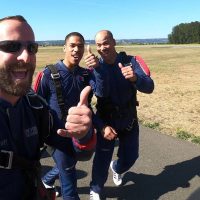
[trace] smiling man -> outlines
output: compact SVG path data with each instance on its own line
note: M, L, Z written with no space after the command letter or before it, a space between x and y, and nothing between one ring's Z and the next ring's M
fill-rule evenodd
M79 32L73 32L68 34L65 38L65 44L63 48L64 52L64 59L59 61L54 65L49 65L43 70L43 74L39 73L36 78L34 87L36 92L44 98L45 98L52 109L56 112L60 119L63 123L68 113L70 107L78 104L81 91L86 86L90 85L95 92L95 84L94 77L90 70L80 67L79 63L83 56L84 52L84 45L85 43L84 38ZM55 180L59 174L62 195L64 200L78 200L77 186L76 171L75 167L77 159L77 153L78 152L74 153L74 147L77 148L77 141L73 139L69 138L62 138L60 141L61 146L65 145L68 150L66 153L57 149L53 152L52 156L56 164L56 166L46 174L43 178L44 185L48 188L53 188ZM78 141L81 157L84 150L86 154L92 155L96 140L93 134L93 129L91 129L86 136L82 139ZM85 149L83 149L80 145L84 143Z
M72 137L81 141L82 138L90 138L91 134L91 112L87 105L87 98L91 88L87 87L83 89L80 95L80 100L75 106L70 108L67 118L61 123L54 111L50 110L45 101L31 90L31 84L36 64L36 54L38 50L38 46L35 40L34 32L31 27L23 16L18 15L16 16L10 16L0 19L0 178L0 199L7 200L15 199L16 200L26 200L47 199L44 188L41 183L40 178L40 148L46 143L60 149L64 152L68 150L67 145L61 145L59 141L64 137Z

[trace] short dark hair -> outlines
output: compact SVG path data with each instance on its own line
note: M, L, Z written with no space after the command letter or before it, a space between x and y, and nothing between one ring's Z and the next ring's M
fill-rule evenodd
M83 35L78 32L73 32L69 33L67 36L66 34L65 41L65 45L67 41L71 36L76 36L80 37L83 41L83 43L85 43L85 39L84 39Z
M0 23L1 22L5 20L13 20L11 19L17 20L21 22L26 22L27 24L27 21L23 16L19 15L14 15L16 16L8 16L0 19Z

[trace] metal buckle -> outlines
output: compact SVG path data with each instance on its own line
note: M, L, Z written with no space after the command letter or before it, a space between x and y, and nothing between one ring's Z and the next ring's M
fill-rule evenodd
M11 169L12 165L13 157L13 152L11 151L1 150L0 153L4 153L7 154L8 158L7 159L7 163L6 164L7 166L0 165L0 168L7 169Z
M65 103L64 102L60 102L59 105L60 106L65 106Z
M134 125L134 123L136 120L134 118L133 120L128 126L126 129L127 131L131 131Z
M60 74L58 73L55 74L51 73L52 80L53 79L59 79L60 78Z

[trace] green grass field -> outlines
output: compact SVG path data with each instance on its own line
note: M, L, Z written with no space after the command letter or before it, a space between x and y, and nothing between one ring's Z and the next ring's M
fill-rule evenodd
M138 112L139 120L145 125L160 131L163 133L190 140L197 140L200 135L200 77L200 72L198 71L200 66L200 45L132 45L127 46L116 46L117 51L125 51L131 55L140 55L147 63L151 71L151 75L155 83L155 89L153 93L149 95L138 93L138 98L140 105L138 108ZM64 54L61 47L40 47L37 56L37 70L39 70L47 64L54 63L63 58ZM96 54L95 46L91 46L93 52ZM84 66L84 60L81 61L81 66ZM185 137L185 135L189 135L189 137Z

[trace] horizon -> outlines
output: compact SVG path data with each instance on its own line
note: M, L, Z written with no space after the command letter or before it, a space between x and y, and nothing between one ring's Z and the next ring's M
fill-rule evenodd
M140 41L145 40L168 40L168 38L139 38L125 39L121 38L123 39L114 39L117 41L125 40L123 41L131 40L142 40ZM64 39L62 40L57 39L59 40L35 40L38 42L43 42L48 41L46 42L51 41L66 41ZM85 39L85 41L96 41L93 39L89 39L91 40Z

